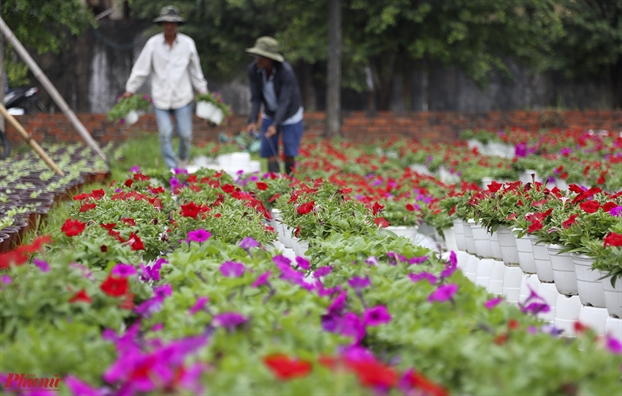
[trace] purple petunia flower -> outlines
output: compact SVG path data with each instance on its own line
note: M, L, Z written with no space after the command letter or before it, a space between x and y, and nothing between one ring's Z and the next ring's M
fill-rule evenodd
M285 266L289 267L291 263L291 260L288 258L282 255L278 255L272 258L273 262L279 267Z
M496 305L500 304L503 300L503 298L496 298L489 300L485 303L485 307L489 310L492 310Z
M365 263L369 265L369 266L374 265L378 266L378 262L376 258L373 256L369 256L365 261Z
M303 257L298 256L297 258L296 256L296 262L298 266L299 267L305 270L310 270L309 261L307 260Z
M154 313L159 311L161 308L165 297L159 295L155 297L145 301L139 305L134 309L134 312L143 317L148 318Z
M364 337L366 332L365 325L361 320L354 312L349 312L344 315L339 324L338 332L342 335L355 338L355 343L358 344Z
M518 157L525 157L528 155L527 144L525 143L520 143L516 145L515 146L515 156Z
M619 206L612 208L609 212L610 215L616 217L621 217L622 215L622 206Z
M224 262L220 267L220 271L223 276L236 278L242 275L246 268L242 263L230 262Z
M562 334L564 330L558 328L552 324L546 324L541 327L542 332L548 334L552 335L553 337L557 337Z
M362 278L364 277L353 277L352 279L348 280L348 285L353 288L357 290L357 291L367 287L371 286L371 282L369 278L368 277Z
M270 269L257 278L251 285L251 287L255 288L265 284L269 285L269 281L268 280L271 274L271 273Z
M0 278L0 282L7 285L12 283L12 278L10 276L6 275L2 275Z
M240 243L240 247L243 249L248 251L251 248L257 247L260 245L259 244L254 238L250 237L245 237Z
M611 353L616 354L622 354L622 344L619 340L615 338L610 335L606 335L606 342L605 346Z
M436 283L438 279L436 276L430 273L426 272L420 272L422 273L414 274L410 274L408 275L411 281L416 282L418 282L425 279L426 280L432 285Z
M107 392L104 390L97 389L93 387L89 384L80 380L76 377L69 375L63 381L69 389L73 395L94 396L104 396Z
M330 313L341 313L345 307L345 304L347 296L347 291L342 291L339 295L331 304L328 309L329 314Z
M325 267L321 267L313 273L313 277L317 279L321 277L323 277L331 273L332 269L332 267L330 266L323 266Z
M418 257L414 257L409 260L408 261L409 264L421 264L425 262L428 258L427 254L426 256Z
M139 264L142 272L141 279L142 281L147 282L152 280L156 282L160 280L160 272L162 263L169 263L163 259L159 259L151 266L146 266L141 263Z
M546 313L550 311L550 307L548 304L539 302L531 302L531 303L524 305L521 310L524 313L531 313L535 315L535 314L542 313Z
M216 327L224 327L230 330L235 330L239 326L247 321L245 317L240 314L233 312L228 313L224 313L220 314L214 316L212 322Z
M197 229L199 230L189 231L187 241L201 242L205 241L211 237L211 233L207 231L204 229Z
M131 265L120 263L118 263L112 270L111 274L115 276L121 277L124 278L124 277L128 277L137 273L136 268Z
M129 169L130 174L131 173L139 173L140 171L140 166L138 165L136 165L132 167Z
M196 302L189 310L189 314L192 315L196 314L198 311L202 310L209 300L209 297L200 297Z
M153 325L150 330L156 332L154 331L159 331L163 329L163 325L162 323L158 323L154 325Z
M50 269L50 267L48 263L42 260L36 259L33 260L34 265L38 267L42 272L48 272Z
M171 296L172 292L172 287L170 284L166 284L155 288L154 293L158 296L164 297Z
M385 306L377 306L372 308L367 309L364 314L363 321L366 326L372 326L372 327L387 323L391 321L391 316Z
M446 285L442 285L437 288L437 290L432 293L428 298L429 303L434 301L443 302L451 299L458 289L458 286L455 284L450 284Z
M177 188L181 186L181 184L179 180L175 177L171 177L171 178L169 181L169 183L171 190L175 190Z

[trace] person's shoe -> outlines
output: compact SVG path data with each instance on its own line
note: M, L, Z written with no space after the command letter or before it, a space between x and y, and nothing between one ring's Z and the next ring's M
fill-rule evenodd
M178 160L178 164L177 168L182 169L186 169L188 166L188 160L180 160L182 159Z

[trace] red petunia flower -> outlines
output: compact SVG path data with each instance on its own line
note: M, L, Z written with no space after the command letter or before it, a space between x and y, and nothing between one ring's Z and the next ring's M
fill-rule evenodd
M283 354L275 354L264 358L264 363L274 374L278 379L283 381L306 376L312 371L312 364L307 361L295 359L292 359Z
M270 198L268 202L271 203L275 201L281 194L279 193L274 194L271 198Z
M86 212L90 210L95 208L98 205L94 204L83 204L80 208L80 212Z
M600 207L600 205L598 201L586 201L579 204L580 208L587 213L595 213Z
M622 246L622 234L618 234L618 233L613 232L609 234L604 238L604 245L605 247L609 246L616 247Z
M566 230L576 222L576 218L580 215L576 214L572 214L567 220L562 223L562 225Z
M230 184L226 184L222 186L222 190L226 193L231 193L235 190L235 186Z
M189 203L184 205L180 205L182 216L196 218L200 211L200 206L196 205L193 201Z
M532 221L530 226L528 229L528 233L532 233L543 228L543 226L542 222L535 220L533 221Z
M377 202L375 202L372 208L373 214L375 216L385 207Z
M611 210L612 209L618 206L618 205L612 202L606 202L602 207L604 212L610 212Z
M257 182L256 184L257 188L261 191L264 191L268 189L268 184L264 182Z
M374 223L378 226L382 228L385 228L389 226L390 224L387 220L382 217L379 217L374 219Z
M406 210L411 212L415 210L414 206L411 204L406 204Z
M127 179L124 183L124 185L128 187L128 188L132 186L133 182L133 180L131 179Z
M422 391L422 394L430 396L448 396L449 392L441 386L433 382L420 373L414 372L414 370L410 370L404 374L404 378L414 389Z
M503 185L504 184L499 183L495 181L492 181L490 185L489 183L488 186L487 186L489 190L490 191L494 193L500 190Z
M135 226L136 224L134 219L132 218L123 218L121 219L124 224L131 226Z
M71 237L76 236L80 234L84 231L86 224L79 221L80 220L75 220L67 219L61 228L61 232L62 230L64 232L66 236Z
M102 253L106 253L108 250L108 249L106 245L102 245L100 246L100 250Z
M129 237L128 240L132 249L132 250L136 251L140 250L144 250L144 245L140 237L132 232Z
M310 201L301 205L297 208L297 212L300 216L301 215L307 214L313 210L315 202L314 201Z
M69 301L71 303L80 302L91 303L91 299L88 295L84 289L82 289L73 296Z
M125 295L128 291L129 287L128 278L119 278L109 275L101 285L100 287L103 292L108 295L114 297L120 297Z
M377 362L370 360L362 360L358 361L347 361L347 367L356 373L359 379L364 386L376 388L378 387L385 388L390 388L396 385L398 380L398 375L396 371L389 367Z

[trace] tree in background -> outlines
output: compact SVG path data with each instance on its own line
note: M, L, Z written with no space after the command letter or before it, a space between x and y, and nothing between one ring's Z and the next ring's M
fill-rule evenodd
M622 0L560 0L558 11L563 24L564 36L553 42L554 51L551 55L546 66L550 69L564 72L569 78L584 79L596 77L605 77L611 88L612 102L614 108L622 108Z
M35 50L40 54L49 51L58 52L63 46L68 34L76 35L80 33L90 24L95 25L93 15L82 0L1 0L1 16L21 43ZM12 49L6 48L4 61L9 79L9 84L25 83L25 73L26 69L24 64L15 64L16 59Z

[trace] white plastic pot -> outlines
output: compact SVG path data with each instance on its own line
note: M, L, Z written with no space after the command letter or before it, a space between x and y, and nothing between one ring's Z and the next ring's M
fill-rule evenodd
M605 329L606 333L607 334L619 340L622 340L622 319L615 318L611 316L607 318L606 323Z
M493 266L493 260L490 258L480 259L479 261L476 274L476 278L475 283L478 285L488 289L489 285L490 278Z
M536 266L538 278L539 278L541 282L549 282L549 283L554 281L554 276L550 256L548 250L544 244L536 244L537 240L537 236L531 235L529 238L532 244L533 250L533 254Z
M519 259L519 264L524 273L533 274L537 273L537 268L534 257L533 252L533 246L530 240L526 235L520 238L516 238L516 241Z
M592 270L593 258L583 255L573 255L573 260L575 264L577 280L578 294L583 305L590 305L594 307L605 308L605 301L603 285L600 279L606 274L597 270Z
M463 222L466 242L466 251L471 254L477 254L477 249L474 240L472 229L472 225L476 224L475 223L473 219L469 219L468 222Z
M460 219L453 219L454 229L454 233L458 250L465 251L466 251L466 241L463 221Z
M446 250L451 251L455 251L459 250L455 234L455 229L454 227L450 227L450 228L443 230L443 233L445 238Z
M622 318L622 279L618 278L615 283L615 288L611 284L611 277L608 277L601 280L604 289L605 305L610 315L613 315L618 318Z
M564 336L575 336L574 324L579 320L582 306L581 302L578 296L569 296L558 294L557 298L554 323L555 327L564 330Z
M497 232L496 231L491 235L490 240L492 251L492 257L496 260L504 261L503 260L502 252L500 246Z
M481 257L486 258L492 258L492 247L490 239L490 235L485 228L477 224L471 224L471 229L476 250L477 254Z
M518 264L519 260L515 235L506 227L500 226L497 231L499 243L501 250L503 262L507 265Z
M523 273L519 266L509 266L505 265L503 284L503 294L508 302L513 303L517 303L519 300L520 291L523 280Z
M217 107L212 104L213 103L202 101L200 101L196 103L196 115L201 118L210 120L212 116Z
M595 307L583 305L581 308L581 312L579 318L579 322L593 329L597 334L601 336L605 334L607 321L608 317L609 317L608 312L605 308L599 307Z
M224 113L220 108L216 108L212 114L210 118L210 119L214 124L219 125L221 124L224 119Z
M480 260L477 256L473 255L469 255L465 271L465 276L474 283L477 277L478 267Z
M124 121L125 125L132 125L136 123L139 119L141 115L140 113L134 110L132 110L125 116Z
M236 172L241 170L245 173L248 173L250 170L250 153L242 152L231 153L231 162L230 167Z
M505 270L506 268L503 262L498 260L493 260L492 269L490 275L490 279L488 287L488 291L493 294L498 295L503 294L504 280Z
M550 308L549 312L544 313L544 312L539 313L537 316L543 320L553 322L555 318L556 305L559 294L555 288L554 284L550 283L540 283L538 290L538 295L542 297L546 302Z
M391 231L396 234L396 235L405 237L412 241L413 239L417 237L417 227L401 226L390 226L385 228L387 229L385 230Z
M565 247L561 245L547 245L547 247L551 260L555 285L559 293L565 295L578 295L576 272L574 261L572 255L569 253L558 254Z

